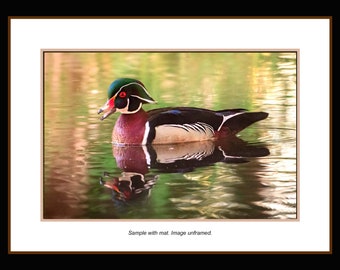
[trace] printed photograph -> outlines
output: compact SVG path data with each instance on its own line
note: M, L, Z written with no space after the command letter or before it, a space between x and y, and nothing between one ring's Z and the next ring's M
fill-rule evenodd
M297 138L298 100L297 74L298 51L221 51L189 51L160 50L156 51L91 51L43 50L41 54L42 60L42 150L42 220L216 220L298 220Z

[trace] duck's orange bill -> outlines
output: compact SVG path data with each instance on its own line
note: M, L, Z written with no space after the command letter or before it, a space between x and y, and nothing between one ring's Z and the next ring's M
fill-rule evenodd
M112 97L105 103L103 107L102 107L98 110L98 114L103 113L105 113L101 116L100 120L103 120L116 111L116 109L114 105L115 101L115 97Z

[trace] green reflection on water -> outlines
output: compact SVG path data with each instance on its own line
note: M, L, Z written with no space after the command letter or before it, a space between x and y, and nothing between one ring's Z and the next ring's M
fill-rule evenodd
M44 132L44 189L46 217L58 218L117 217L107 198L111 195L96 183L105 169L119 175L120 171L113 157L110 141L113 124L118 115L113 115L105 121L100 121L96 111L106 101L107 95L106 90L112 81L120 77L132 77L142 81L151 95L158 103L154 105L146 105L145 109L169 106L194 106L212 109L243 108L253 111L261 110L269 112L269 118L241 132L240 137L254 143L264 141L272 145L271 152L273 157L278 158L282 157L296 159L296 52L110 52L44 52ZM175 203L179 189L172 186L170 182L189 185L182 192L188 192L193 182L188 182L185 175L162 174L152 191L150 211L145 216L170 218L179 213L176 209L180 203ZM220 179L223 174L229 175L231 180L247 182L250 178L249 173L257 173L253 167L249 167L243 172L242 166L231 167L234 171L225 171L225 167L217 165L208 169L198 171L203 178L211 179ZM279 159L272 170L296 172L296 161L286 168ZM205 215L212 202L208 201L201 209L195 208L193 215ZM219 184L223 184L223 180L211 186L213 194L219 194L214 188L218 189ZM236 191L232 186L226 186L225 193ZM282 141L286 142L287 147L274 144ZM197 200L203 200L204 196L202 192ZM295 177L289 175L289 179L294 183ZM195 184L207 183L201 180ZM173 205L172 212L167 208ZM57 211L62 208L63 214ZM203 190L208 187L202 185Z

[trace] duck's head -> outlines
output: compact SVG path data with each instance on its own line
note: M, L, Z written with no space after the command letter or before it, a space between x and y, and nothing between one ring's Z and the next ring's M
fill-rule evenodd
M101 120L103 120L113 113L117 111L126 114L132 114L138 112L141 108L143 104L148 103L156 103L154 99L152 99L150 95L147 91L144 85L139 81L135 79L127 78L119 78L111 83L108 89L108 99L106 103L98 110L98 114L103 113Z

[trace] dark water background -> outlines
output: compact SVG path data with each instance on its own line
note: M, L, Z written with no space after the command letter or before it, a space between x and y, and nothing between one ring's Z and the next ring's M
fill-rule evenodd
M44 52L43 129L43 218L48 219L266 219L297 219L296 107L297 103L296 74L296 52L52 52ZM264 111L270 113L268 118L245 129L234 140L217 144L203 143L179 147L175 145L151 148L134 147L118 148L111 145L111 132L118 113L101 122L96 111L106 102L108 85L118 77L132 77L142 81L158 104L145 106L145 110L167 106L193 106L211 109L245 108L251 111ZM228 155L223 157L221 149ZM146 154L151 161L144 159Z

